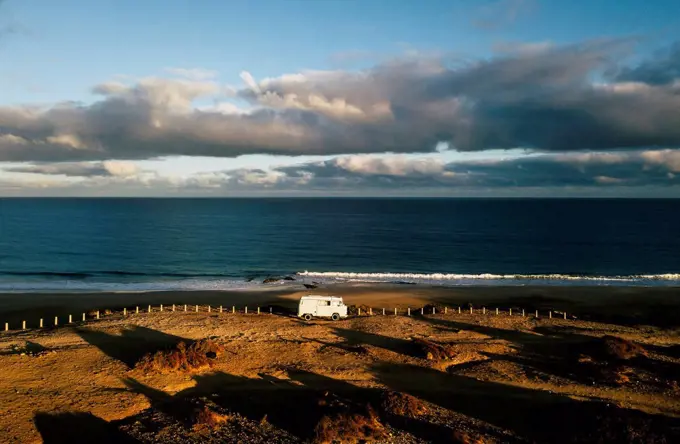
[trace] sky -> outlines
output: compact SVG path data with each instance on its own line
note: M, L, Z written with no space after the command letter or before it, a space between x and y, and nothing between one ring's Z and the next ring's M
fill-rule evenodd
M205 0L0 0L0 196L429 196L680 197L680 4L675 0L603 0L584 2L561 0L408 0L241 1Z

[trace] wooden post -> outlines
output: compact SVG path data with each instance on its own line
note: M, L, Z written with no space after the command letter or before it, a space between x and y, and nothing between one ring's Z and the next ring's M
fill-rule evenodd
M458 313L461 314L461 310L462 312L460 305L458 308Z
M249 307L245 306L245 314L249 313L248 312L248 308Z
M407 309L407 312L408 316L411 316L411 310L409 306Z
M525 317L525 311L526 310L522 309L522 317Z
M568 313L564 312L564 317L565 321L567 318L567 314Z
M24 321L26 320L22 321L22 330L25 330L26 328L26 321Z
M199 306L198 303L195 307L195 312L199 312Z
M139 314L139 306L136 306L135 312L137 313L135 314Z
M369 307L369 315L373 316L372 315L372 307Z
M398 314L398 308L395 307L394 311L394 315L397 316Z
M483 313L485 316L486 311L485 307L483 307Z
M123 315L126 316L127 316L127 309L124 307L123 311Z
M432 313L433 315L436 314L436 309L434 306L432 309Z
M96 319L100 319L100 313L98 309L96 312Z
M445 307L444 312L445 316L446 315L448 310L447 311L447 307Z
M222 313L223 313L223 307L221 304L219 307L219 312Z
M272 314L273 310L272 312L272 308L270 305L269 309L269 313Z
M470 314L473 314L473 308L471 305L470 310Z
M386 312L384 307L382 310L382 315L384 316Z
M235 311L235 306L232 306L232 312L234 315Z
M358 308L358 316L361 316L361 308Z
M44 323L42 318L40 318L39 323L39 327L42 328L43 328Z
M260 308L258 305L257 309L257 313L259 316L260 312Z
M9 329L9 324L7 323L5 323L5 331L8 331Z
M187 312L187 304L184 304L184 312Z
M549 311L549 318L552 319L552 311Z
M148 305L148 313L151 313L152 311L152 306L150 305Z
M537 309L535 312L535 317L538 318L539 318L539 314Z
M509 311L509 316L512 316L512 308L510 308Z
M85 322L86 320L86 313L82 313L82 321Z
M69 315L69 319L68 323L71 324L73 322L72 319L72 315Z
M496 315L499 315L499 308L496 308Z
M58 317L55 317L54 321L54 325L57 326L58 324Z
M424 315L424 307L421 307L421 315Z
M211 307L212 306L208 305L208 313L212 312L211 311Z
M172 304L172 312L175 312L176 311L176 307L175 304Z

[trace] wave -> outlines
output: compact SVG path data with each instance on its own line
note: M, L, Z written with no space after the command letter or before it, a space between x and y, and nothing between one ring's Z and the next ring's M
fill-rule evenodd
M334 272L327 272L303 271L295 274L302 277L320 278L369 282L406 282L410 281L427 282L475 281L479 280L488 281L583 281L616 282L665 281L680 281L680 273L652 274L597 276L570 274L494 274L490 273L474 274L444 273L396 273Z

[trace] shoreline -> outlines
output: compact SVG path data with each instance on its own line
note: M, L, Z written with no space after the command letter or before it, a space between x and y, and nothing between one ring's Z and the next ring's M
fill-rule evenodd
M429 304L448 306L482 306L567 311L581 317L630 323L670 325L680 325L680 287L584 286L472 286L450 287L372 283L346 285L338 284L321 286L316 289L305 289L298 286L285 284L278 287L234 290L114 292L82 292L0 293L0 321L14 324L25 320L31 325L41 318L49 319L55 316L78 315L91 310L120 310L137 306L176 304L249 307L281 306L289 309L294 308L302 294L341 295L347 305L368 306L375 308L414 308Z

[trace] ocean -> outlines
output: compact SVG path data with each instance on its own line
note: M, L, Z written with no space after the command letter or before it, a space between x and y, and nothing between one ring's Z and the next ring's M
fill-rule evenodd
M0 199L0 291L118 291L201 290L274 287L294 284L290 281L262 284L269 276L291 276L301 283L391 282L403 284L460 285L680 285L680 200L524 199L429 199L323 198L229 199Z

